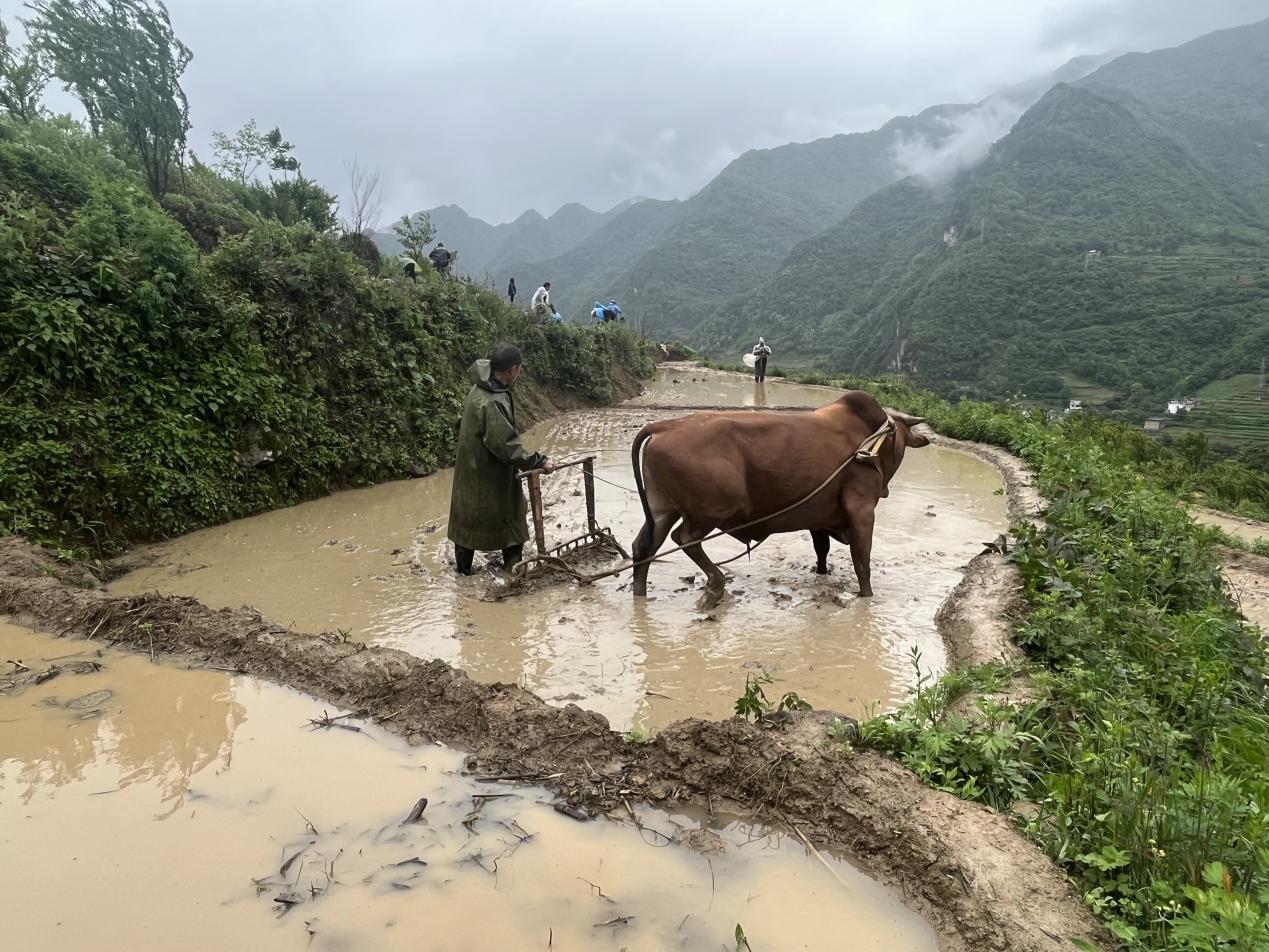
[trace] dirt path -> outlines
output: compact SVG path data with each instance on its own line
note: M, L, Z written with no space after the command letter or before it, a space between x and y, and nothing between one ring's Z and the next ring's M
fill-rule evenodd
M945 950L1069 950L1071 937L1099 941L1104 934L1057 868L1002 815L924 787L911 773L880 755L849 750L827 739L830 711L804 715L783 732L766 731L740 720L675 722L646 744L628 744L600 716L571 705L556 709L516 685L478 683L441 661L424 661L394 649L356 645L332 634L308 635L285 630L246 610L213 611L195 600L154 595L123 597L104 593L84 570L60 565L46 552L13 538L0 540L0 611L43 630L182 657L192 664L213 665L280 682L386 723L414 742L440 741L472 751L473 764L487 775L547 782L575 803L606 810L624 810L623 800L751 811L762 822L787 823L821 847L848 851L933 925Z
M1221 553L1228 584L1245 617L1253 623L1259 625L1264 633L1269 634L1269 558L1232 548L1221 548ZM1269 541L1269 523L1202 508L1191 509L1191 516L1198 522L1218 528L1247 542L1262 540Z

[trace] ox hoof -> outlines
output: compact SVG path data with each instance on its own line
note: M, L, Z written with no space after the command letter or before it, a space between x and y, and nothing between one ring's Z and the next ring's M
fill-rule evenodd
M820 575L826 575L830 573L827 567L817 566L815 570L815 574Z
M869 586L867 587L861 587L859 594L860 597L873 597L873 589Z
M716 607L722 599L725 592L724 587L720 585L716 587L708 587L696 602L696 609L699 611L708 611Z

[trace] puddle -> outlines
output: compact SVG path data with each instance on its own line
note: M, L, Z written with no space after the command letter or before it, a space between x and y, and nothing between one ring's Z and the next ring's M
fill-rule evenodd
M346 630L350 636L445 660L483 681L518 682L552 703L574 702L604 714L616 729L654 729L685 716L728 717L749 673L763 668L779 680L767 692L795 691L819 707L857 716L900 702L914 682L910 651L919 650L923 671L940 671L946 656L933 617L960 577L960 568L1008 525L1000 480L992 466L965 454L933 446L911 451L879 507L873 561L874 599L859 599L847 548L833 545L830 576L816 576L810 534L776 535L750 556L730 563L729 597L707 616L694 611L703 578L682 552L652 566L648 601L634 601L625 575L582 588L568 583L497 603L483 600L491 578L455 579L445 531L452 472L347 492L185 536L148 549L151 564L112 583L116 593L156 591L193 596L216 608L251 604L275 622L307 631ZM596 453L598 517L627 547L643 523L640 503L621 487L633 487L628 447L639 426L665 411L632 408L571 413L539 427L525 439L552 454ZM579 472L575 467L545 479L548 545L576 536L586 519ZM658 380L701 403L714 400L714 387L753 383L731 373L691 390L663 371ZM717 562L743 552L739 544L725 538L706 545ZM827 399L832 391L793 387L789 399Z
M809 857L797 842L739 822L716 822L641 810L642 831L629 822L579 822L554 812L545 790L479 782L462 774L463 755L440 747L415 748L369 724L343 720L361 731L308 728L324 712L320 702L280 687L210 671L186 671L139 656L41 636L0 621L0 657L36 665L72 652L105 666L100 672L63 675L6 696L7 666L0 675L0 841L8 861L0 865L0 912L7 947L130 952L237 948L283 950L459 950L521 948L644 950L733 948L737 922L756 948L935 950L929 926L847 861ZM401 824L420 796L429 800L419 824ZM96 704L68 708L66 701L91 695Z

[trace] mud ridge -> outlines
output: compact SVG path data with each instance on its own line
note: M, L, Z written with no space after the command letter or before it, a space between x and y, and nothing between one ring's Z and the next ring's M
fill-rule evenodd
M569 705L558 709L513 684L480 684L442 661L424 661L395 649L358 645L333 634L310 635L286 631L247 609L215 611L192 599L153 595L122 597L104 593L86 573L17 538L0 539L0 612L64 637L87 638L174 657L192 666L214 666L276 681L386 723L414 742L439 741L471 751L470 767L486 777L550 785L571 802L598 811L623 811L625 801L646 800L657 805L749 810L761 821L792 826L820 847L845 850L933 925L945 950L1069 950L1071 938L1101 941L1101 929L1054 865L1002 815L923 786L914 775L881 755L851 750L827 738L833 715L827 711L805 714L778 733L735 719L717 722L688 719L671 725L646 744L628 744L600 715Z
M1003 553L984 551L967 565L962 579L939 608L935 621L948 651L949 667L954 669L975 666L997 661L1020 661L1025 655L1013 639L1013 621L1022 614L1024 584L1019 570ZM1047 503L1034 484L1034 475L1025 463L1002 448L982 443L958 440L932 433L932 443L983 459L997 470L1005 484L1008 514L1012 523L1027 522L1040 525ZM1017 704L1035 700L1036 692L1029 678L1020 674L1012 679L1005 690L989 696L997 702ZM975 717L977 696L970 694L959 699L953 707L964 716Z

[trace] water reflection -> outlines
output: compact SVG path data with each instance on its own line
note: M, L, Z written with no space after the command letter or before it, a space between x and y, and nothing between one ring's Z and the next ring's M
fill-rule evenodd
M234 948L306 952L544 948L652 950L718 948L741 920L757 948L836 949L847 930L858 947L926 952L937 947L927 924L844 860L826 855L823 866L796 843L739 822L672 815L635 805L645 832L613 822L578 823L553 811L546 790L487 786L462 773L463 754L438 747L414 748L368 723L359 732L306 730L322 703L267 683L151 663L145 655L107 652L104 672L77 677L68 674L9 698L0 694L0 828L9 862L0 863L6 949L180 950L188 952ZM0 657L42 658L63 652L65 643L0 625ZM44 705L56 686L59 700L86 688L115 692L98 723L72 721L65 707ZM406 825L400 820L422 794L430 798L423 823ZM277 914L279 895L300 903L290 915ZM712 850L706 857L679 843L683 838ZM172 809L173 790L185 808ZM25 776L15 788L3 778Z
M229 764L233 733L245 718L244 708L234 700L226 675L208 672L191 672L188 681L175 678L161 666L136 664L134 659L120 656L119 663L130 669L126 687L120 686L117 674L109 670L88 674L64 674L7 700L0 749L0 796L16 795L24 804L39 794L55 797L58 788L87 779L108 764L113 774L111 788L120 789L135 784L153 784L159 792L161 817L181 807L191 777L209 766ZM78 642L54 642L0 621L0 657L24 659L31 666L76 648L75 658L94 658L98 650ZM95 707L67 709L67 702L100 690L111 690L111 696Z

